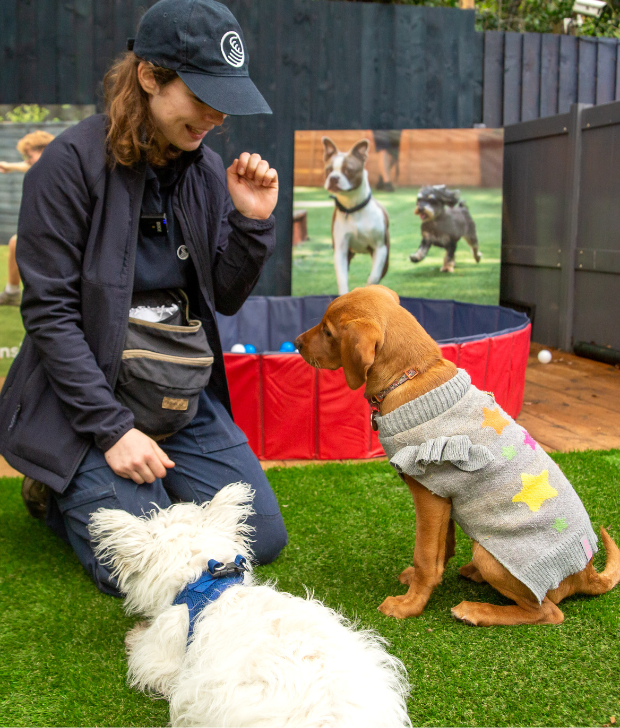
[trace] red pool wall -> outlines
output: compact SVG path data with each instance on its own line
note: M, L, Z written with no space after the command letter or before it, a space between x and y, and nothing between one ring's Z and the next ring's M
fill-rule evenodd
M382 456L384 452L370 426L369 407L363 396L363 387L353 392L347 387L342 369L335 371L313 369L298 354L233 354L224 355L235 421L245 433L253 452L262 460L311 459L358 459ZM441 345L443 356L467 371L478 388L495 394L497 402L513 417L518 416L522 405L531 329L529 325L519 331L460 344Z

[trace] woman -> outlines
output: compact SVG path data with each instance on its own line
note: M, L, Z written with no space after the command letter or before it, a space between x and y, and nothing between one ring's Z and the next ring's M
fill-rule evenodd
M275 496L242 432L233 424L215 313L234 314L250 293L275 245L273 210L277 201L278 173L256 154L242 153L226 171L219 157L200 143L229 114L271 113L268 106L249 78L241 30L228 8L211 0L161 0L143 16L133 48L111 69L105 80L108 114L90 117L56 138L26 178L19 225L18 261L24 284L22 314L27 335L5 383L0 401L0 450L15 468L50 487L46 523L69 542L101 591L118 595L114 577L94 558L87 528L91 513L101 507L121 508L135 514L178 501L206 502L227 483L243 480L254 487L254 551L260 564L273 560L288 541ZM134 414L114 396L132 299L136 294L174 288L185 290L193 317L201 320L215 358L210 383L200 395L198 412L189 425L158 443L134 427ZM152 214L166 216L168 235L156 235L144 221Z

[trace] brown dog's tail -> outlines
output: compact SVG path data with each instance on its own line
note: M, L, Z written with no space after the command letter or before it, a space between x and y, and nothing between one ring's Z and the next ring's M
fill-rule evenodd
M620 550L607 532L605 528L601 526L600 532L606 552L606 562L605 569L600 574L595 571L591 560L582 571L566 578L556 589L549 591L547 595L551 601L557 604L566 597L578 593L593 595L600 595L612 590L620 581Z
M620 582L620 549L609 535L604 527L601 526L600 530L602 539L606 553L606 562L605 569L600 574L595 571L590 560L586 568L582 573L586 581L585 588L578 590L582 593L597 595L608 592Z

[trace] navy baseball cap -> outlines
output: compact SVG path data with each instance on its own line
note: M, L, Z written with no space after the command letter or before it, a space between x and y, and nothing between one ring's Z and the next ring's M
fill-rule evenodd
M160 0L142 16L135 40L128 40L128 46L137 56L158 66L174 70L187 86L200 100L219 112L229 115L247 115L272 112L268 104L249 77L248 68L249 57L240 26L228 8L214 0Z

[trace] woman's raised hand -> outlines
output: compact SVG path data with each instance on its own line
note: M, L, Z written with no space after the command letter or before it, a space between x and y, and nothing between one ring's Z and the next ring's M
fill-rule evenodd
M138 484L151 483L157 478L164 478L168 468L172 468L175 464L158 445L155 441L137 429L133 428L126 433L104 454L106 461L115 474L125 478L131 479Z
M270 216L277 202L278 196L278 176L276 170L270 167L268 162L262 159L259 154L251 154L244 152L231 165L227 170L227 178L228 188L235 208L246 217L254 219L265 219Z

